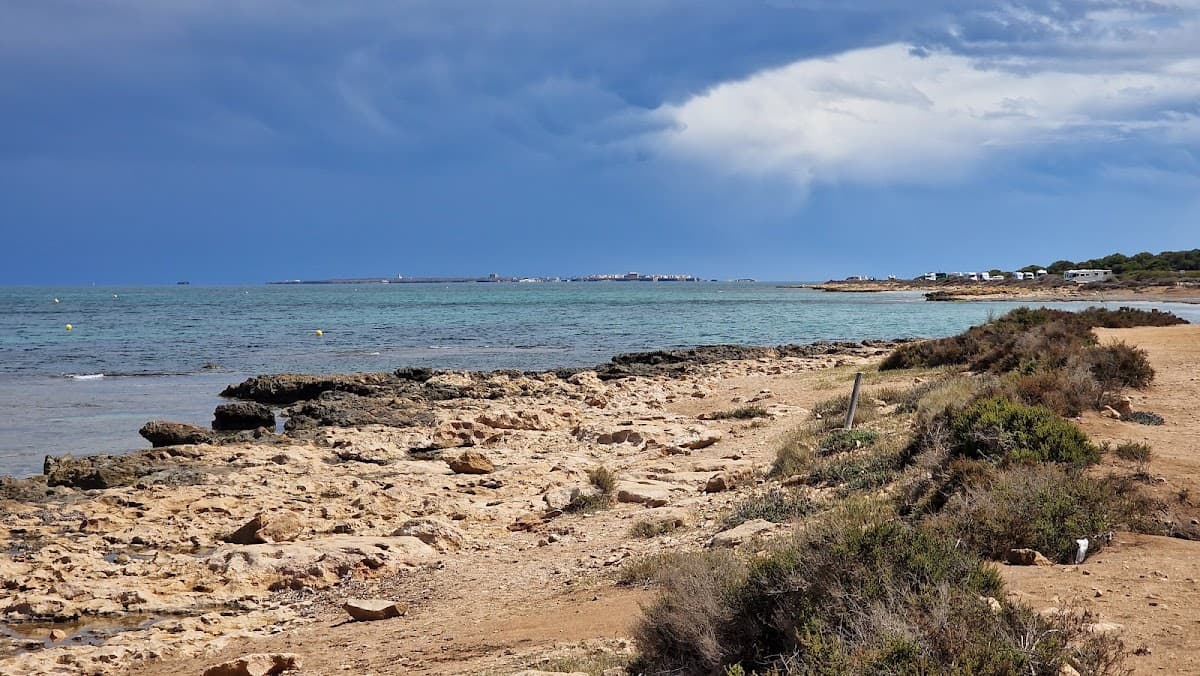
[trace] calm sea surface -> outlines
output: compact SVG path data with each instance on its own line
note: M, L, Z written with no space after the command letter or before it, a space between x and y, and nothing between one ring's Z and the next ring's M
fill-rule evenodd
M1019 303L930 303L918 293L846 294L782 288L766 283L548 283L544 284L348 285L315 286L72 288L0 287L0 474L26 475L39 472L44 454L118 452L147 446L136 430L152 417L207 425L221 387L255 373L379 371L410 365L463 369L530 369L597 364L620 352L713 343L774 344L830 340L950 335ZM1200 320L1200 306L1168 303L1132 304L1170 310L1194 322ZM1089 304L1056 303L1051 306L1077 309Z

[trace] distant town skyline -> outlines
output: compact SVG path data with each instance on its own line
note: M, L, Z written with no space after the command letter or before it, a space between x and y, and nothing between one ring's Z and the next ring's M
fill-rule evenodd
M1200 9L1194 2L932 2L781 0L755 2L471 3L454 0L329 2L281 0L268 3L44 0L0 5L0 284L260 283L271 280L365 275L465 276L491 272L544 277L633 270L676 272L720 279L820 280L862 274L911 278L935 269L1019 268L1032 262L1195 247L1200 221Z

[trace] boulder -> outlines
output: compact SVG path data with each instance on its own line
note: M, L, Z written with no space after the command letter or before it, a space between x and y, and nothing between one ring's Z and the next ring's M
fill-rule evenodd
M1132 398L1128 396L1122 396L1114 403L1113 407L1117 412L1123 416L1127 416L1133 414L1132 402Z
M442 552L460 549L467 545L467 537L463 532L445 520L435 517L421 517L411 519L400 526L392 535L399 537L414 537Z
M718 473L709 478L705 484L704 493L711 493L722 492L728 490L732 487L733 483L732 479L724 473Z
M362 395L375 394L387 385L395 382L393 374L366 373L362 374L327 375L283 374L254 376L236 385L231 385L221 392L221 396L247 400L265 404L288 405L304 400L315 399L328 391L349 392Z
M1100 412L1101 416L1106 418L1119 420L1122 417L1120 412L1113 408L1109 406L1105 406Z
M719 431L706 428L689 428L687 432L675 438L670 445L693 450L698 450L711 446L721 440L722 435Z
M402 616L406 613L407 607L392 601L383 599L349 599L343 603L343 609L356 621L378 621Z
M485 456L477 451L467 450L458 455L446 458L446 461L452 471L457 474L486 474L495 471L495 465Z
M299 671L302 666L299 656L291 653L278 653L274 654L249 654L227 662L210 667L203 672L203 676L272 676L291 671Z
M296 514L290 511L283 511L274 513L259 513L240 528L226 537L225 542L245 545L262 544L293 541L300 535L304 528L304 524Z
M212 425L213 430L227 430L231 431L252 430L263 427L273 431L276 426L275 416L270 407L263 404L252 402L237 402L218 405L215 410Z
M162 471L182 469L188 460L178 458L163 450L147 449L139 452L120 455L100 455L77 457L69 455L56 457L47 455L42 469L49 487L64 486L81 489L106 489L134 485L139 479Z
M776 524L762 519L755 519L714 535L708 543L708 547L719 548L732 548L763 534L776 529Z
M660 507L669 503L671 499L669 485L658 482L619 482L616 488L617 502L642 504L652 507Z
M209 430L193 425L159 420L155 420L146 423L139 431L140 435L147 440L155 447L211 443L215 438Z
M1038 551L1026 548L1010 549L1006 557L1006 561L1011 565L1034 566L1050 566L1054 564Z
M602 491L597 487L590 485L566 487L550 490L542 496L549 510L563 510L576 501L588 498L598 497Z

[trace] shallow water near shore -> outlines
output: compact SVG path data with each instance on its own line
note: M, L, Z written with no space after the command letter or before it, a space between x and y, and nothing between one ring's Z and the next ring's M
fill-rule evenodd
M452 369L539 369L597 364L620 352L723 343L760 345L950 335L1025 302L929 303L917 292L835 294L761 283L548 283L544 284L490 284L325 286L0 288L0 474L38 474L44 454L120 452L148 446L136 433L142 423L154 417L207 425L221 388L254 373L384 371L407 365ZM1200 322L1200 306L1175 303L1081 303L1033 303L1074 310L1092 305L1157 307Z

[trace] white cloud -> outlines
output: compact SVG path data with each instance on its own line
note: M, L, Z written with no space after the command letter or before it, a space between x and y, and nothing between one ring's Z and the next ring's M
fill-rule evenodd
M656 135L656 142L670 154L747 175L786 175L801 183L848 180L894 182L938 182L968 171L998 153L1040 149L1057 144L1110 142L1135 137L1164 142L1199 143L1196 101L1200 101L1200 59L1179 59L1131 70L1097 64L1086 72L1062 70L1025 70L984 68L970 58L942 51L917 56L909 45L895 44L847 52L832 58L804 60L721 85L681 103L660 108L658 112L673 123L672 130Z

